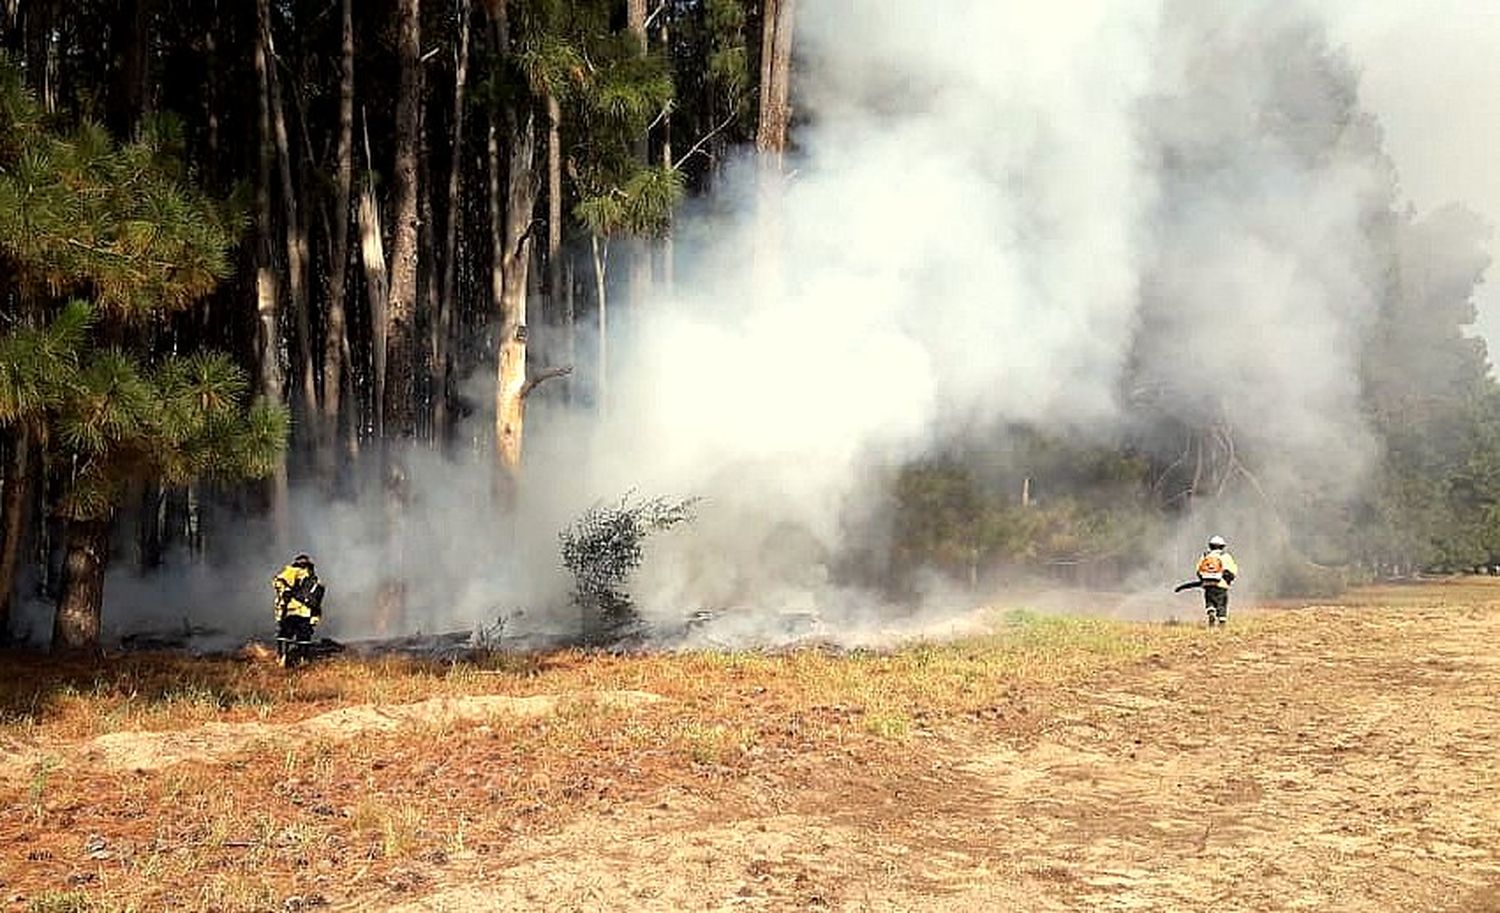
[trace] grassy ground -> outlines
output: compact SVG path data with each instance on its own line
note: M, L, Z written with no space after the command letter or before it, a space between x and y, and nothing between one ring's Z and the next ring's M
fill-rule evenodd
M1489 629L1500 593L1488 580L1440 587L1394 587L1357 593L1341 607L1241 615L1228 631L996 612L991 634L948 644L918 644L890 653L608 655L571 652L448 665L401 660L331 661L289 675L264 662L137 655L61 668L43 658L4 657L0 677L0 902L17 911L392 909L720 909L714 886L729 865L744 909L966 909L942 904L987 865L989 878L1030 887L1026 906L983 901L985 909L1080 909L1044 903L1046 896L1089 897L1070 861L1112 844L1091 838L1105 809L1078 812L1079 802L1108 795L1114 763L1134 766L1143 733L1183 745L1169 760L1186 764L1193 753L1274 752L1279 720L1306 702L1318 714L1344 679L1358 684L1380 658L1419 648L1444 657ZM1200 709L1214 706L1193 684L1206 678L1245 694L1233 729ZM1438 647L1418 643L1408 619L1419 615L1471 624ZM1056 861L1034 871L1009 856L1053 826L1068 838L1026 852L1056 851ZM1004 806L1042 788L1063 790L1047 800L1058 814L1028 823L1033 805ZM512 882L537 886L499 901L461 892ZM1147 801L1162 789L1129 786L1111 804ZM1114 762L1101 767L1094 743L1103 731ZM1382 701L1394 680L1359 684ZM1132 818L1166 821L1173 815L1142 808ZM941 853L963 862L939 879ZM883 901L857 893L880 882Z
M1136 626L1012 613L994 617L994 634L953 644L919 644L894 653L701 653L620 657L576 652L451 665L392 659L369 662L331 661L288 675L269 663L141 655L61 668L45 658L10 656L0 672L0 744L28 762L0 784L0 891L22 910L146 910L171 905L228 911L283 910L287 897L329 898L356 882L421 884L423 868L456 853L499 849L515 836L674 782L702 794L760 768L833 755L876 764L957 723L1010 716L1022 727L1054 690L1107 665L1131 662L1193 639L1190 628ZM480 725L420 724L348 738L269 738L223 758L134 773L89 763L88 741L112 735L198 730L208 724L290 724L353 705L385 705L478 695L563 696L556 713L527 719L499 712ZM624 690L649 692L665 700L649 708L621 708L571 696Z

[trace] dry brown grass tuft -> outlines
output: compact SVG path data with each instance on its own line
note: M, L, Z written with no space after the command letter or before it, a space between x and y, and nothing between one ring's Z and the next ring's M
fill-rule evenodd
M400 659L326 661L290 675L261 661L135 655L96 663L60 665L34 657L18 657L0 670L0 740L47 757L15 797L0 792L0 869L11 873L4 890L44 909L126 909L281 910L384 886L420 887L424 872L452 856L499 852L518 837L672 787L711 797L727 783L754 777L792 791L825 781L827 764L908 765L914 741L945 738L966 727L1032 727L1053 692L1103 670L1206 642L1202 631L1186 626L1148 626L1013 613L995 615L992 635L958 642L917 644L892 652L695 653L622 656L576 651L456 665ZM263 739L211 745L201 757L152 770L119 772L79 754L79 746L106 733L195 731L207 723L265 723ZM425 715L397 709L436 698L560 696L545 714ZM350 738L298 724L331 711L399 717L399 726L362 730ZM590 699L590 693L645 691L664 700L630 705ZM1246 628L1208 643L1230 646Z

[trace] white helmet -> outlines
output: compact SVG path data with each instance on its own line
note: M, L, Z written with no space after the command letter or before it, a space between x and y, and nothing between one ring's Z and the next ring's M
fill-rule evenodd
M1227 545L1226 539L1219 535L1212 535L1208 541L1208 548L1211 550L1224 549Z

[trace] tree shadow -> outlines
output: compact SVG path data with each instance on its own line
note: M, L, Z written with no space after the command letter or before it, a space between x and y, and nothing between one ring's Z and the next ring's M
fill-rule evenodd
M158 653L144 653L110 657L86 656L60 657L30 652L0 651L0 725L40 723L56 716L63 701L72 698L97 702L97 712L109 712L129 702L147 706L186 701L216 704L223 709L247 703L265 703L276 696L285 697L284 687L278 696L273 676L263 674L252 660L222 658L206 659Z
M203 657L179 652L139 652L98 656L61 657L33 652L0 650L0 727L42 724L60 718L69 703L80 702L84 716L109 716L123 711L148 712L189 706L221 712L239 709L322 704L349 700L365 702L392 685L408 684L416 693L428 690L421 683L448 677L466 668L517 678L533 678L552 667L546 654L483 652L459 661L391 652L372 656L337 656L316 660L294 671L280 668L270 651Z

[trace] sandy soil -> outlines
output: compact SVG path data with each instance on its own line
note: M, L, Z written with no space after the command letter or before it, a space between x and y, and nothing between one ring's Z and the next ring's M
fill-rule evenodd
M829 768L824 790L785 792L772 777L760 777L711 807L674 794L577 821L560 831L526 840L499 858L451 860L428 894L413 900L367 897L345 909L385 908L403 913L520 910L720 910L973 911L977 910L1382 911L1500 911L1500 612L1435 604L1398 610L1337 608L1301 611L1298 621L1241 640L1106 675L1054 704L1040 728L1022 734L1004 727L913 745L912 766L895 777L889 769Z

